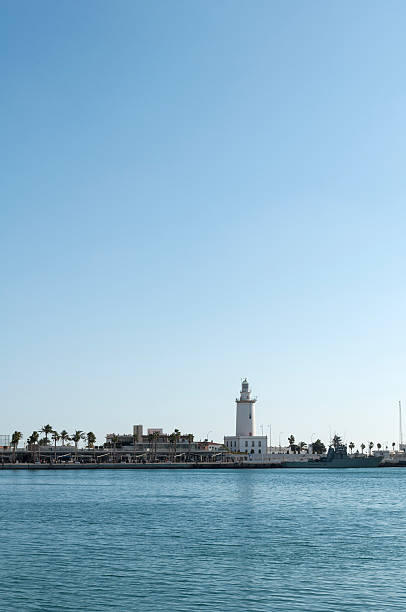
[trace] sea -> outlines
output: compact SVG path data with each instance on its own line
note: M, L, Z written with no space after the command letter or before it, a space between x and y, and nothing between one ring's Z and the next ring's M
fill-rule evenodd
M218 611L406 611L406 468L379 469L310 470L298 469L186 470L10 471L0 472L0 611L146 611L184 612L205 610Z

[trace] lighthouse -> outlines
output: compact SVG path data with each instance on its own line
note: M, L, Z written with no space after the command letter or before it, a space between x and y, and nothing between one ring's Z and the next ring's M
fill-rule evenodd
M251 398L251 391L246 377L242 382L240 397L236 399L236 436L255 436L255 406L256 398Z
M236 436L224 436L224 444L233 454L234 459L244 461L258 461L263 462L267 453L267 436L257 436L255 426L255 410L256 398L251 398L251 392L248 381L245 377L242 381L240 393L240 397L236 399Z

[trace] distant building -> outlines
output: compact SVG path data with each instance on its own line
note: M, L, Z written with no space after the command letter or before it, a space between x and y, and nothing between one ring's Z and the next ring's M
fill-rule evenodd
M137 441L138 442L142 442L143 432L143 425L134 425L133 428L133 440Z
M6 449L10 447L11 443L11 439L10 435L6 435L8 434L4 435L0 435L0 448Z
M223 450L223 445L220 443L206 441L195 441L192 434L181 434L175 444L171 439L170 434L164 433L162 428L149 428L147 434L143 434L143 425L133 425L133 434L120 434L110 433L106 435L105 449L110 449L129 456L135 455L139 457L163 459L174 459L176 451L176 460L195 459L204 459L219 455ZM154 433L160 434L151 441L150 437Z
M162 428L149 428L147 434L143 434L143 425L133 425L133 434L120 434L110 433L106 434L106 445L112 445L114 444L118 447L134 446L134 444L142 444L150 446L151 442L149 438L156 431L160 436L153 442L162 443L169 443L169 438L170 434L164 433ZM187 442L189 434L181 434L177 444Z
M255 436L255 408L256 398L251 398L251 391L246 377L242 382L240 397L236 399L236 436L224 436L224 444L231 452L258 455L263 455L267 453L267 436Z

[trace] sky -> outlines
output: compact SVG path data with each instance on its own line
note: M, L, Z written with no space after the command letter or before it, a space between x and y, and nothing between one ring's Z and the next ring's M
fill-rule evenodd
M219 441L235 432L235 399L246 375L258 400L256 408L258 433L271 431L273 444L293 433L297 440L328 439L335 431L353 442L398 442L397 400L406 400L405 371L406 147L405 2L390 0L275 1L219 0L87 1L3 0L0 5L0 125L2 160L0 167L0 330L0 434L20 430L25 437L48 422L57 429L94 431L100 443L107 432L131 433L133 424L187 432Z

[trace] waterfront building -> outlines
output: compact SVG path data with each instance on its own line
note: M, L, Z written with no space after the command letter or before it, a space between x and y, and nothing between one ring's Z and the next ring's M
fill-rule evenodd
M252 455L261 455L261 457L267 453L267 436L255 436L255 406L257 398L251 396L251 390L246 377L242 382L240 393L240 397L236 399L236 436L224 436L224 444L228 449L234 453L242 453Z
M140 458L144 458L147 460L176 460L180 461L185 460L203 460L220 456L224 450L223 444L214 442L204 441L195 441L192 434L180 434L175 446L170 434L164 433L162 428L148 428L148 434L143 434L143 425L133 425L133 434L118 434L110 433L106 435L105 449L119 454L129 458L135 455ZM155 433L155 438L151 438Z
M203 441L195 441L192 434L182 434L175 440L170 434L164 433L162 429L151 429L149 434L143 434L143 425L134 425L132 433L125 434L107 434L105 444L91 448L76 448L70 445L49 445L28 444L24 447L17 448L15 453L9 443L9 435L0 440L6 445L0 448L0 464L13 462L22 463L110 463L114 462L121 463L194 462L222 461L228 454L222 443Z

